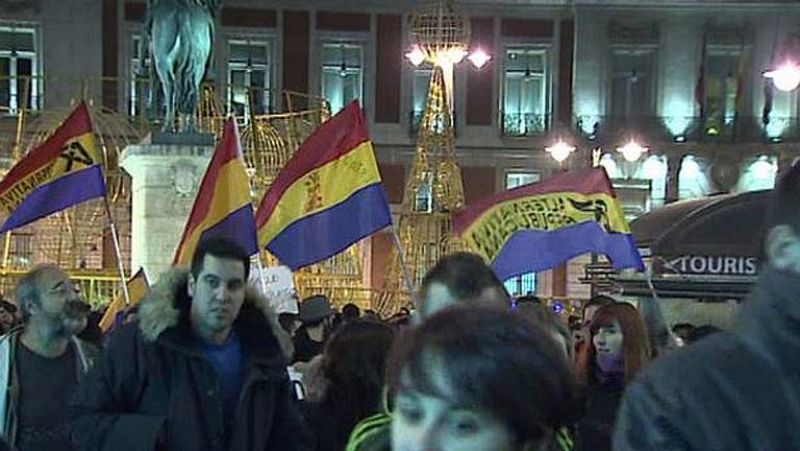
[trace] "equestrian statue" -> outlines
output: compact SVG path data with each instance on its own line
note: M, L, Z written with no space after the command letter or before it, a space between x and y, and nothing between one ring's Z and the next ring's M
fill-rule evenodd
M150 48L156 72L160 81L166 110L163 131L168 132L174 131L177 110L178 132L187 133L196 131L196 113L198 102L200 85L205 75L213 46L213 38L215 30L215 17L221 6L221 0L147 0L146 28L150 42Z

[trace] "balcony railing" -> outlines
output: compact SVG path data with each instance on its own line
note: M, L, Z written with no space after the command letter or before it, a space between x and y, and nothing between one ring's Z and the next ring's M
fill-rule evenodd
M729 143L789 141L800 141L800 119L789 117L772 117L768 124L764 124L760 117L746 116L734 118L708 118L672 116L668 117L650 116L581 116L575 119L577 132L586 140L604 143L621 143L630 139L640 139L649 142L678 142Z
M547 132L549 123L549 116L545 115L528 113L502 113L502 135L509 137L527 137L540 135Z
M411 111L409 114L409 134L413 137L418 135L423 122L425 111ZM441 132L443 129L443 125L444 115L440 115L434 122L433 126L434 132ZM455 135L457 131L457 117L455 112L453 112L453 130Z

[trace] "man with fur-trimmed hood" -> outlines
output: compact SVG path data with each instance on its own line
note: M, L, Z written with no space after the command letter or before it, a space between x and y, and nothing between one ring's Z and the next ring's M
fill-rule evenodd
M163 275L149 296L140 305L138 323L126 324L112 334L101 360L85 382L81 384L73 401L75 417L71 426L72 443L77 449L140 450L160 449L181 450L304 450L305 437L286 370L286 363L290 345L265 299L247 288L249 257L241 248L225 240L209 240L202 243L193 256L191 272L173 270Z

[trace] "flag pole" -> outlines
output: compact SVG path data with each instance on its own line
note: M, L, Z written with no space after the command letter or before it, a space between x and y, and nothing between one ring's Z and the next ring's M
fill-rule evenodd
M402 269L402 273L401 273L412 302L415 307L418 307L416 296L406 262L405 252L396 229L392 224L391 229L393 241L397 249L400 262Z
M108 224L112 235L112 239L119 273L122 285L122 290L126 306L130 306L131 304L129 292L128 293L127 280L122 261L119 240L116 227L112 214L109 200L107 195L103 196L105 208L108 219Z
M257 266L259 273L259 282L261 287L262 293L265 297L267 294L267 287L266 282L264 278L264 268L263 263L261 259L260 250L256 255Z

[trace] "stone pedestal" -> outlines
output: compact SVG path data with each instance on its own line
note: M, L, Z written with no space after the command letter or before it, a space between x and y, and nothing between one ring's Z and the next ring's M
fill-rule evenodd
M139 267L144 268L151 282L155 281L162 272L170 266L195 198L198 188L214 150L214 136L209 134L186 134L154 133L139 144L128 146L121 156L121 166L132 178L132 213L131 270L135 273Z

